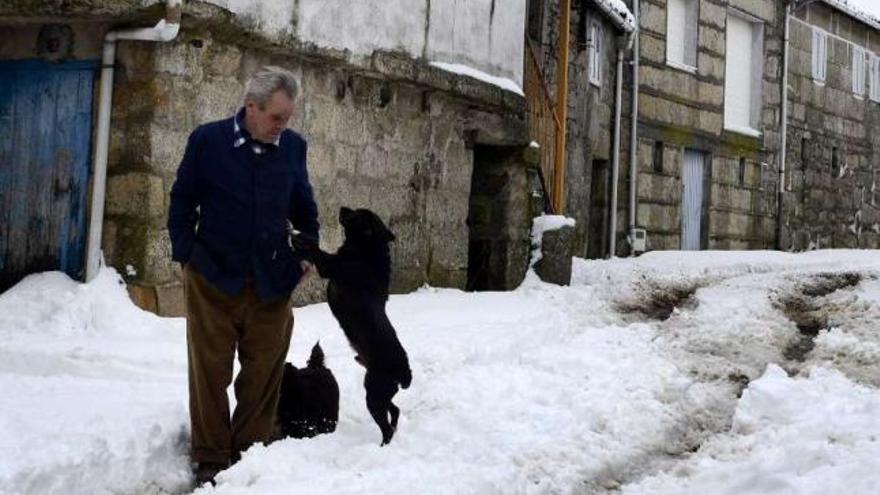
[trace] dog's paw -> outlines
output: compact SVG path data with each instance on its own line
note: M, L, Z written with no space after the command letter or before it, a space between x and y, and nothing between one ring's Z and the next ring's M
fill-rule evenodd
M390 443L394 435L395 430L392 428L388 428L388 429L382 432L383 436L382 442L379 446L384 446Z
M316 239L304 233L299 233L290 236L290 244L293 249L307 256L314 255L318 249L318 243Z

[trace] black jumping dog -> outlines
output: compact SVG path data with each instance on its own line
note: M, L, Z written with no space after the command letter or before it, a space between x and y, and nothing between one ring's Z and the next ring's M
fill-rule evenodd
M309 438L315 435L334 432L338 420L339 402L339 387L332 373L324 364L324 354L320 344L316 343L305 368L298 369L290 363L285 363L277 412L280 437Z
M321 251L313 239L302 234L292 236L292 244L315 264L320 275L329 280L327 295L329 305L356 354L355 359L366 368L365 382L367 409L382 432L382 446L390 442L397 427L400 410L392 401L400 386L405 389L410 385L412 378L407 355L399 341L396 332L386 314L385 307L388 298L391 266L389 244L396 238L376 214L366 209L353 210L343 207L339 214L339 220L346 238L336 255Z

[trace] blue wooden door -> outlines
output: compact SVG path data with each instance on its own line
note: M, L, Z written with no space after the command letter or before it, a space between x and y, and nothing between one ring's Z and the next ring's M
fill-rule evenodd
M32 60L20 61L0 61L0 292L16 283L27 274L49 270L60 270L75 278L82 278L86 233L85 213L90 153L92 97L96 63L90 62L72 62L54 63Z

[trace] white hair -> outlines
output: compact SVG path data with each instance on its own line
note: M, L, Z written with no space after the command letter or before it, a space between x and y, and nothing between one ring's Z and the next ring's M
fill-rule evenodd
M299 91L299 85L293 73L283 68L276 66L265 66L258 70L251 76L246 85L243 100L245 104L249 101L256 103L260 108L264 108L267 103L273 94L279 90L285 92L293 101L297 98Z

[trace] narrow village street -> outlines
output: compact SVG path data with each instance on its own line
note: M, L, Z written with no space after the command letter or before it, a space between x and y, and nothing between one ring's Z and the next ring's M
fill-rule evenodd
M575 261L573 285L564 288L539 282L531 272L521 287L511 292L466 293L457 290L426 288L390 299L389 314L410 354L414 377L412 387L398 396L403 418L392 444L379 448L380 437L363 404L362 372L325 303L297 309L291 363L302 364L313 343L320 339L341 387L342 399L338 432L308 440L289 439L249 450L240 462L219 476L217 486L196 492L225 494L354 493L543 494L567 493L680 494L875 493L879 485L880 341L880 257L876 251L821 251L804 254L762 252L650 253L634 260ZM105 269L95 281L81 286L56 273L34 275L0 296L0 403L0 485L2 493L178 494L187 492L192 479L187 455L186 362L183 319L157 317L134 307L114 271Z

